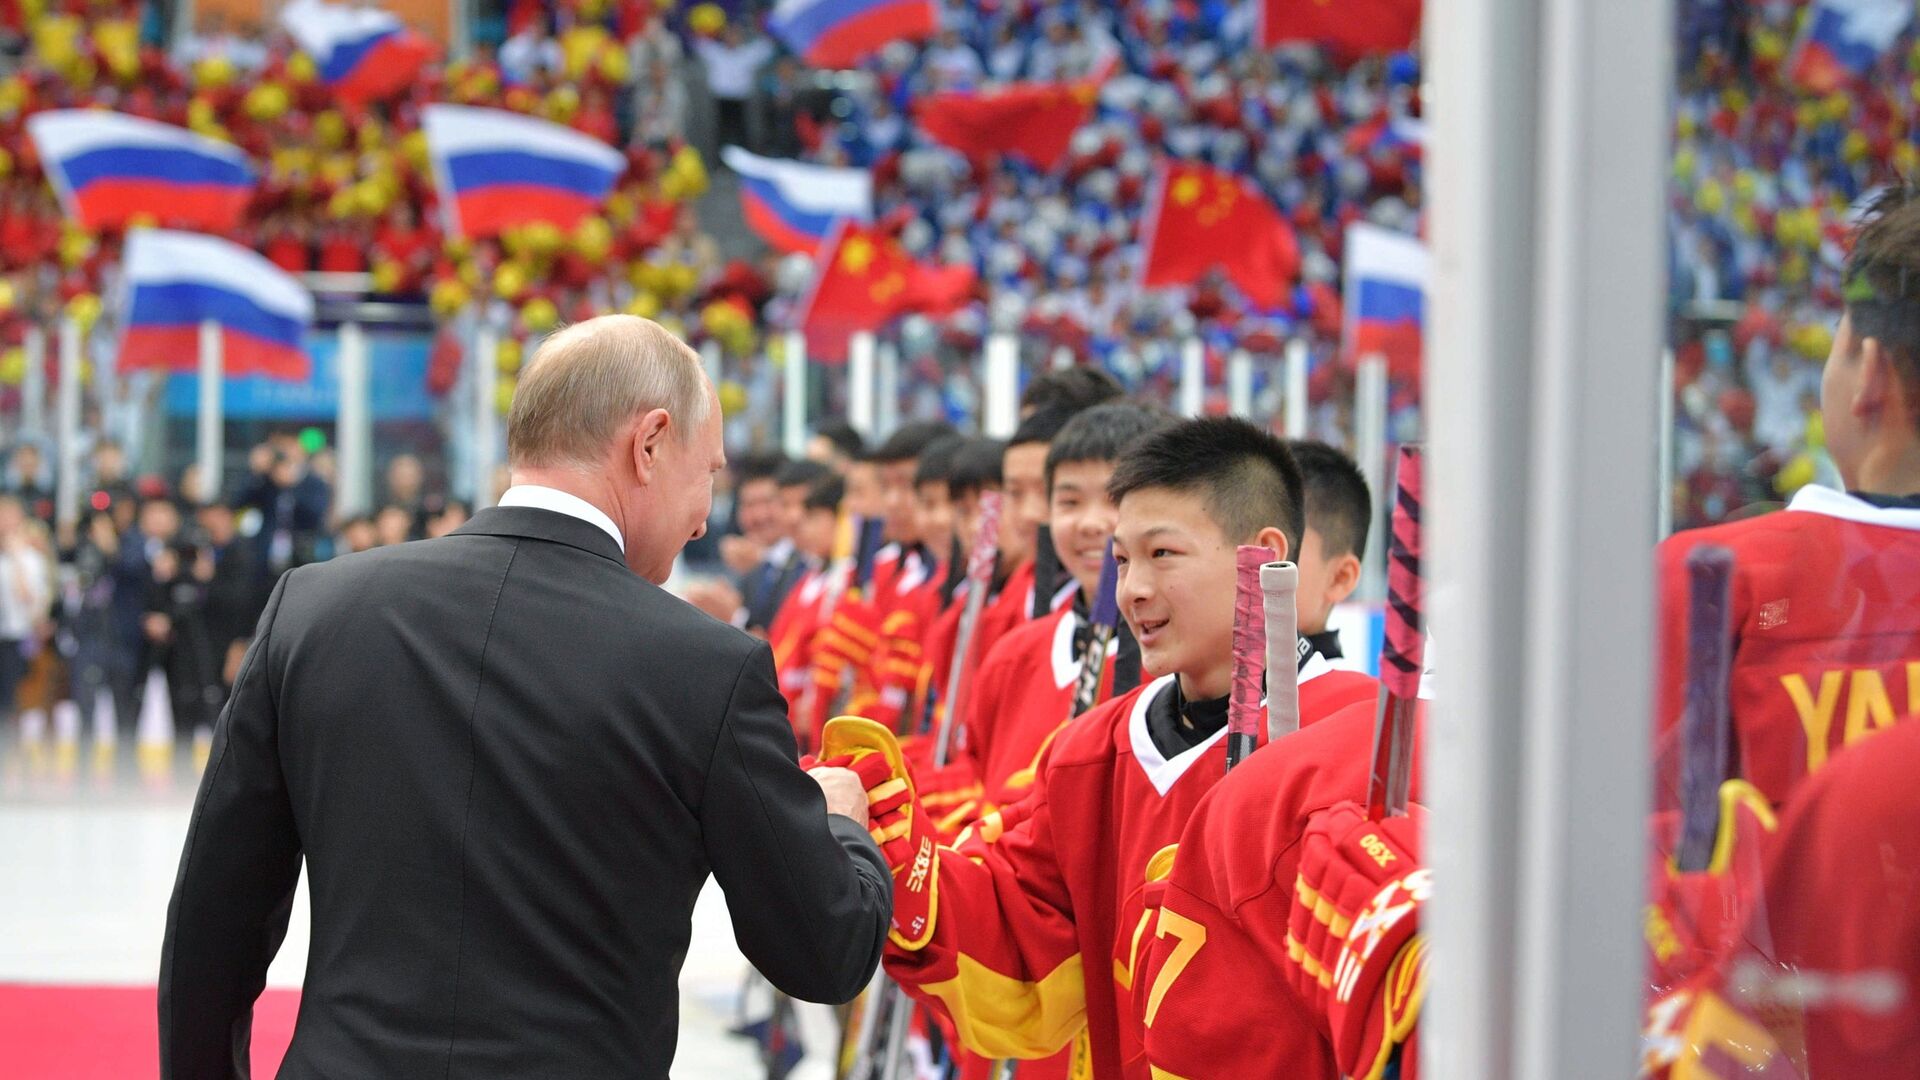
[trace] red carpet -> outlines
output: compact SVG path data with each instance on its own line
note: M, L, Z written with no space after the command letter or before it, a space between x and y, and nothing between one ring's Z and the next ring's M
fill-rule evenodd
M144 1080L158 1076L156 989L149 987L53 986L0 983L0 1076L25 1080ZM255 1079L274 1076L292 1035L299 999L299 991L268 989L255 1005L251 1059Z

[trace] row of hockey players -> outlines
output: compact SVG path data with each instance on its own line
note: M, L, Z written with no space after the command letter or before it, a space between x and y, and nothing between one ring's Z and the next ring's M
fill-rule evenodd
M1325 620L1357 583L1374 501L1354 464L1324 445L1283 442L1237 419L1176 420L1079 369L1041 377L1028 389L1020 429L1005 445L909 424L847 473L809 490L807 539L822 563L790 593L770 629L801 745L868 778L873 830L895 873L895 911L884 975L931 1012L961 1076L987 1076L1015 1060L1019 1078L1412 1077L1428 971L1418 912L1432 888L1421 861L1422 808L1382 813L1376 777L1387 688L1345 665ZM1849 491L1807 488L1784 510L1668 539L1658 552L1662 609L1646 930L1648 1014L1644 1072L1699 1076L1920 1076L1920 783L1920 725L1877 736L1920 710L1920 205L1893 195L1865 217L1849 265L1846 308L1822 382L1824 435ZM1240 550L1297 564L1298 646L1265 672L1266 705L1297 708L1298 729L1270 738L1228 775ZM1396 499L1390 619L1418 639L1418 487ZM1417 779L1423 702L1404 747ZM884 536L861 536L835 521L884 519Z

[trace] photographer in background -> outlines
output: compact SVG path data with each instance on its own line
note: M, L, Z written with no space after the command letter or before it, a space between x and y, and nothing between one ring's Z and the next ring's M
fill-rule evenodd
M296 436L280 432L252 451L249 460L251 475L238 504L259 510L262 524L257 539L260 560L274 578L287 569L315 561L319 539L326 528L332 493L329 485L308 468L308 456Z

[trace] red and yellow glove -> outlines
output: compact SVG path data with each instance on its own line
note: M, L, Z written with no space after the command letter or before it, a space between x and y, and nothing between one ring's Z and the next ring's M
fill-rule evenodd
M883 853L895 882L891 940L905 950L923 949L930 939L937 910L937 874L939 851L932 822L919 801L912 774L892 730L861 717L843 716L830 720L823 729L821 764L847 767L860 775L867 789L870 832Z
M1342 1075L1361 1080L1377 1080L1401 1048L1400 1077L1410 1080L1417 1074L1414 1034L1426 985L1426 948L1419 930L1419 911L1431 892L1431 877L1420 858L1420 838L1426 818L1424 808L1412 807L1410 815L1371 822L1360 804L1348 802L1318 812L1308 821L1289 921L1287 975L1304 1002L1324 1015Z

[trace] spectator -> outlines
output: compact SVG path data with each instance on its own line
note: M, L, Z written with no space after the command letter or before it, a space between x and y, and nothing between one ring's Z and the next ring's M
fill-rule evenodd
M261 559L271 577L290 568L314 561L318 539L326 526L332 493L323 480L309 472L307 457L296 438L281 436L252 450L249 461L251 475L238 504L258 510L262 522L257 539Z
M424 492L425 484L425 471L418 457L412 454L403 453L394 457L389 463L385 476L386 494L383 505L400 507L408 512L414 521L409 533L409 539L418 539L426 533L428 511Z
M208 596L215 573L214 558L206 546L192 542L164 546L152 563L153 584L147 596L144 628L151 647L149 667L159 667L166 676L177 731L196 733L210 729L225 695L221 679L225 653L217 652L208 619Z
M0 715L13 716L18 688L26 672L29 651L36 647L39 627L48 614L51 596L49 564L27 536L25 508L16 496L0 495Z
M498 58L500 72L508 84L525 86L543 86L547 79L564 71L565 59L561 46L550 34L546 15L528 20L526 26L509 38L500 48Z
M755 77L759 68L773 57L775 50L771 41L757 35L749 37L737 19L729 22L718 39L702 38L695 43L695 51L705 67L708 89L716 101L718 141L722 145L736 145L753 148L748 128L747 107L754 90Z
M363 552L379 546L379 537L374 521L371 517L361 515L350 518L341 524L335 544L335 556Z
M196 32L185 36L178 46L177 55L182 66L191 67L203 61L224 60L240 73L253 74L266 66L268 55L266 45L254 37L236 33L230 26L223 11L212 7L201 16Z
M63 590L58 650L67 662L69 677L68 694L86 716L98 709L104 695L109 707L126 716L139 660L137 651L128 647L116 614L116 592L123 577L118 568L122 541L110 514L98 511L87 514L79 540L65 561L71 566Z
M429 517L426 528L426 538L437 538L450 534L466 524L471 515L467 504L458 500L448 499L438 512Z
M253 547L238 535L234 510L226 504L212 503L199 510L199 523L202 529L204 549L212 564L212 577L207 581L206 618L210 644L220 663L222 687L230 687L237 675L239 662L267 601L266 580Z
M413 539L414 515L405 508L397 505L387 505L378 512L374 520L376 546L391 546L405 543Z
M634 123L631 141L638 145L662 147L679 142L685 138L688 109L688 99L685 87L675 72L665 64L650 65L636 82L633 94Z
M47 483L48 477L40 447L30 442L21 442L15 448L10 458L5 480L5 490L21 500L23 506L31 517L44 522L51 522L54 514L53 493Z
M948 27L936 36L933 46L926 51L923 64L928 80L928 89L935 91L971 89L984 78L985 68L977 52L962 40L957 30Z
M113 511L118 519L123 513L127 518L120 524L123 531L130 525L132 514L137 504L136 494L130 482L125 452L118 442L109 438L102 438L96 444L92 452L93 472L91 504L96 509L107 509Z

